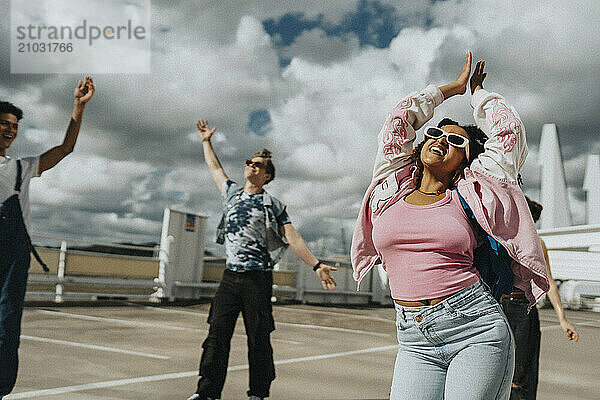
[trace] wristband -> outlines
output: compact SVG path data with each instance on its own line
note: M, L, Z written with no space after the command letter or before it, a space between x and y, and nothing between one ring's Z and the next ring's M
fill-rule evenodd
M321 265L321 261L317 261L319 262L313 267L313 271L315 271L315 272L319 269Z

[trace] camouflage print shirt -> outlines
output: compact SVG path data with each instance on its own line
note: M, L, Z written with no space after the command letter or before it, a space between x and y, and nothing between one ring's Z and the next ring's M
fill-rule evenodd
M256 194L251 194L241 191L242 187L231 180L227 180L224 184L223 191L224 198L228 199L225 229L225 241L227 260L227 268L233 270L272 270L271 259L266 242L266 216L262 193ZM291 222L287 213L284 208L281 213L275 216L280 226ZM232 196L235 192L240 192L237 196Z

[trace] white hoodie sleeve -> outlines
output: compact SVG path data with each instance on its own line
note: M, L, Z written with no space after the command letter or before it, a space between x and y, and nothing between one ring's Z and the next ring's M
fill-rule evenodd
M407 165L413 150L413 143L416 137L416 131L432 118L434 108L442 103L444 99L442 93L436 85L430 85L419 92L411 93L394 107L389 114L378 136L378 149L375 162L372 181L378 181L386 177L391 173Z
M471 99L471 104L474 109L473 113L476 124L489 138L485 143L484 150L471 165L470 169L480 169L493 176L512 181L516 181L520 170L524 164L528 152L524 125L515 109L507 103L501 95L481 89L474 93Z

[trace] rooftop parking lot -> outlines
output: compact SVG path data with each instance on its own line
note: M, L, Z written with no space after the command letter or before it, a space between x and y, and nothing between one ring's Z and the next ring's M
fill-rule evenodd
M207 333L208 304L186 306L146 305L130 304L90 306L28 306L24 313L18 382L13 393L5 399L79 400L138 399L185 399L194 392L201 345ZM272 335L277 377L272 386L271 399L384 399L388 397L395 355L394 308L353 308L288 305L274 305L276 330ZM567 316L576 325L580 335L579 343L568 342L564 337L552 309L544 309L539 311L542 322L542 339L539 399L600 399L600 313L568 311ZM242 321L240 316L232 342L228 376L223 393L223 399L245 399L248 379L246 340Z

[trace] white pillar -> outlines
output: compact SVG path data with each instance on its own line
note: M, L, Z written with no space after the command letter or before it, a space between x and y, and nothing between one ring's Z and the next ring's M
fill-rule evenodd
M586 204L586 224L600 224L600 155L589 155L587 161L586 170L584 179L583 188L587 193Z
M544 208L540 220L540 229L546 229L571 225L571 216L568 199L567 187L565 181L562 160L557 132L555 124L545 124L542 130L542 134L540 142L539 161L541 177L541 188L540 201Z

